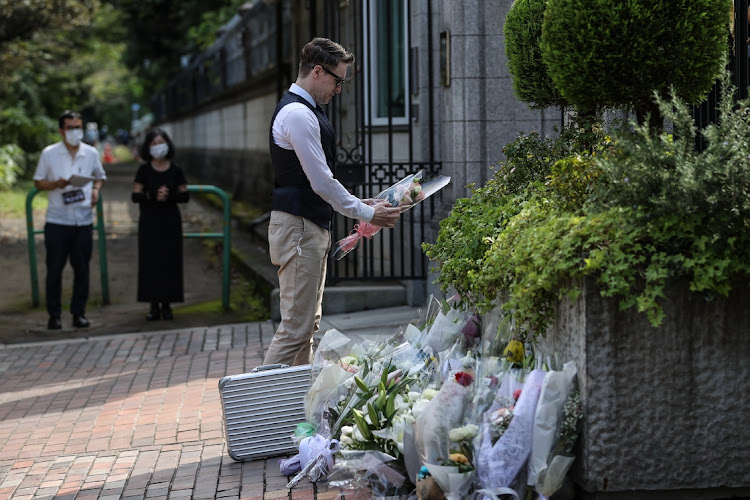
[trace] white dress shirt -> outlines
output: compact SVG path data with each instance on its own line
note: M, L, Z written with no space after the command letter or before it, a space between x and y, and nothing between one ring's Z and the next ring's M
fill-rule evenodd
M56 181L61 178L68 179L74 174L93 177L98 180L106 180L106 175L101 163L97 149L85 143L81 143L75 157L72 157L63 142L59 142L46 147L42 152L34 176L34 180L41 180ZM92 224L94 214L91 202L91 196L93 185L93 181L80 188L70 185L60 189L47 190L48 205L46 216L46 222L56 224L74 226L83 226ZM66 205L63 200L63 192L81 189L84 195L84 199L80 201Z
M368 222L372 219L375 209L347 191L345 187L334 177L327 164L321 141L320 125L317 117L311 109L302 103L294 102L283 107L276 116L272 126L272 134L275 145L287 150L294 150L314 192L333 207L333 209L345 216ZM316 103L309 93L293 82L289 91L302 97L315 107Z

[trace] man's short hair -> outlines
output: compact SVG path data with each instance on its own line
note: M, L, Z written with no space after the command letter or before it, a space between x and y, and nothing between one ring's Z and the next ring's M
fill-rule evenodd
M317 37L312 40L304 46L300 54L299 75L303 77L307 75L316 65L320 65L332 70L342 62L348 65L352 64L355 59L353 54L349 52L341 45L327 38Z
M68 119L83 119L80 113L70 110L65 110L59 118L58 122L60 129L64 129L65 125L65 121Z

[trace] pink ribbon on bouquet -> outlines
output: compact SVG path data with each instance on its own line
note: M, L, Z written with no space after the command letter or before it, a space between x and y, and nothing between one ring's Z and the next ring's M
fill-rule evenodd
M358 224L355 224L353 230L348 236L340 240L336 253L343 252L342 256L351 251L355 248L360 240L364 237L370 239L382 228L366 222L362 222Z

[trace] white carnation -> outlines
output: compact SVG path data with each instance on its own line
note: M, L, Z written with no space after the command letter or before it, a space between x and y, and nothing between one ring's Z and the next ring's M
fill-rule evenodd
M435 395L437 395L438 391L434 389L430 388L424 390L422 394L422 398L429 400L433 399Z
M464 441L472 439L477 435L478 431L478 426L473 424L469 424L463 427L455 428L450 430L449 435L450 440L455 442Z
M412 414L414 418L416 418L426 409L429 404L429 400L424 399L420 399L413 405L412 410Z
M420 399L421 393L419 392L413 391L409 391L407 395L409 401L414 402Z

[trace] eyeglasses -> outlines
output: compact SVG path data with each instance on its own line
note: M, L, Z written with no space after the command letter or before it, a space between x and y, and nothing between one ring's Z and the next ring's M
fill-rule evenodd
M324 66L321 65L321 68L327 73L336 79L336 85L337 87L341 87L344 82L345 84L346 80L346 79L339 76Z

